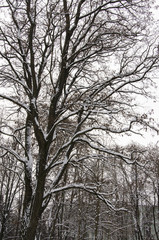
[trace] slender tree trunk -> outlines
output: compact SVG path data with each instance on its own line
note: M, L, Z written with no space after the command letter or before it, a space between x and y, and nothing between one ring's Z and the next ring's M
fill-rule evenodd
M23 197L23 190L22 193L19 197L18 210L17 224L15 234L14 240L17 240L17 236L19 236L21 227L20 224L20 219L22 215L22 209L23 211L22 207L23 203L22 205Z
M55 236L56 238L56 232L55 232L57 220L58 220L59 211L60 211L61 204L58 204L57 208L53 216L53 217L50 229L49 230L49 239L48 237L49 240L54 239ZM55 197L56 201L57 203L58 201L58 193ZM53 203L52 209L55 208L56 208Z
M143 240L142 230L140 226L140 214L139 205L139 201L138 186L138 171L136 163L135 166L135 210L136 224L136 228L137 232L138 240Z
M77 236L77 240L81 240L81 221L82 223L81 216L81 211L82 207L81 198L81 192L79 189L78 200L78 207L80 211L79 210L78 223L78 229Z
M98 235L99 221L100 208L100 204L99 199L97 199L96 206L96 211L95 224L95 240L99 239L98 238Z

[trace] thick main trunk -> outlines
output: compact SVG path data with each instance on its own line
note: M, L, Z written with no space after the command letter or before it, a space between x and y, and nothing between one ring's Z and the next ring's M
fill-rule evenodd
M37 183L36 189L32 199L32 203L30 207L30 214L29 221L26 228L25 233L22 239L25 240L34 240L36 235L37 225L38 227L38 222L41 217L43 210L42 206L43 204L43 196L44 194L46 177L45 168L47 156L46 152L46 148L44 148L40 150L40 158L38 170Z
M6 219L4 215L2 216L1 225L1 229L0 236L0 240L3 240L5 229Z
M42 212L42 208L43 198L45 182L45 176L42 176L41 179L38 179L37 187L36 190L35 195L32 206L31 213L30 221L28 226L26 230L25 236L22 238L25 240L33 240L35 239L36 231L38 224L38 222L41 216Z

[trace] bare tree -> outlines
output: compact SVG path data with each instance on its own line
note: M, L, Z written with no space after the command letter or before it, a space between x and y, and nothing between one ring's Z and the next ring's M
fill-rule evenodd
M12 158L7 154L3 154L2 156L1 154L0 173L1 173L0 182L0 225L1 223L0 232L0 239L8 239L9 236L12 236L12 239L18 239L19 233L20 224L20 220L22 208L22 201L23 189L24 185L23 184L23 180L21 179L21 175L23 170L15 160L12 156ZM12 147L14 148L13 144Z
M146 39L146 21L148 17L147 13L150 1L146 1L106 0L58 0L54 1L48 0L41 1L37 0L5 0L1 3L1 9L8 17L1 22L0 54L1 58L0 79L1 86L4 87L5 94L0 94L0 98L7 100L12 103L12 108L7 111L7 125L1 128L5 136L9 130L10 135L9 139L13 138L16 142L16 150L4 143L0 147L8 154L12 156L23 165L24 170L25 192L23 203L23 216L22 239L31 240L35 239L38 222L52 197L58 192L75 188L79 188L96 195L110 207L114 207L98 190L98 186L90 183L74 182L74 178L66 179L66 175L83 161L85 168L89 167L86 163L93 159L99 160L107 154L115 156L126 161L131 161L131 156L126 156L121 153L111 150L102 140L111 134L121 134L133 130L133 126L137 122L141 123L142 119L133 115L131 100L137 94L146 94L142 83L149 80L149 73L157 64L158 58L155 54L155 46ZM15 129L17 118L21 118L21 126ZM79 153L78 149L83 149Z

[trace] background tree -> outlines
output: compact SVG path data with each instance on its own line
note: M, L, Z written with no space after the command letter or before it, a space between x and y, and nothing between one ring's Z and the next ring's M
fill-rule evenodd
M0 227L0 240L7 239L12 236L12 239L18 239L15 237L19 235L20 224L21 226L20 220L22 212L22 205L23 191L24 187L22 178L21 177L23 170L18 162L15 161L14 157L12 157L4 151L4 154L1 155L0 172L1 173L0 180ZM15 148L14 144L15 142L12 145L13 150Z
M132 130L136 122L142 123L143 119L132 111L131 99L138 94L145 94L144 81L148 82L150 72L157 66L158 58L155 48L155 42L151 43L146 36L146 28L145 23L148 17L146 13L149 9L149 1L134 0L130 2L125 0L118 1L96 0L91 1L81 0L32 1L26 0L3 0L0 5L3 13L7 14L7 18L1 22L0 54L1 58L0 78L1 86L5 88L5 94L0 94L1 98L12 102L12 107L8 112L8 123L6 127L2 127L4 136L8 130L17 143L15 151L11 145L1 144L1 148L6 154L11 156L23 165L25 186L25 191L23 201L23 212L21 234L22 239L35 239L38 224L51 199L59 193L60 201L66 200L64 191L74 188L82 189L95 195L102 200L111 208L111 204L104 195L98 191L99 183L81 182L79 178L67 177L81 162L84 169L95 166L89 162L100 160L107 154L126 161L131 161L131 153L129 156L113 150L105 143L104 139L111 134L121 134ZM21 127L16 127L17 118L21 119ZM79 153L78 149L83 149Z

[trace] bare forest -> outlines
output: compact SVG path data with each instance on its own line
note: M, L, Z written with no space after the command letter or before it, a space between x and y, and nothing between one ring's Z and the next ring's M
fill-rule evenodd
M159 131L152 123L151 116L136 111L137 105L135 99L139 97L148 98L153 84L153 74L158 70L158 33L152 33L152 7L153 1L148 0L0 0L0 135L0 240L141 240L159 240L159 154L157 145L146 147L133 143L122 146L115 141L126 134L141 134L148 129Z

